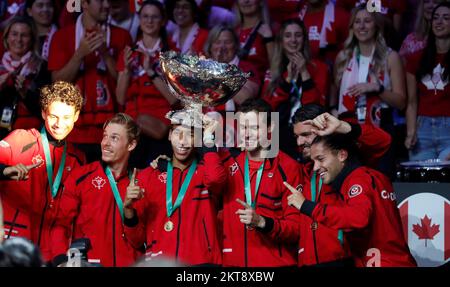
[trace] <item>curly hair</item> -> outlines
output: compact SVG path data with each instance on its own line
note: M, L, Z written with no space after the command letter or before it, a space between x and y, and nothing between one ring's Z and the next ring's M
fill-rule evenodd
M41 109L45 112L53 102L58 101L74 107L76 112L80 111L82 107L83 103L83 98L78 88L74 85L70 83L62 81L58 81L46 86L41 89L40 101Z

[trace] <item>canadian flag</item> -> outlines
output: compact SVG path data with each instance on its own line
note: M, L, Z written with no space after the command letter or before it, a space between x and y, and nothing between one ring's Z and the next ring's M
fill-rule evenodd
M402 219L404 235L412 254L420 267L432 267L442 265L449 261L450 255L450 202L445 198L437 194L431 193L419 193L406 198L399 206L400 214Z

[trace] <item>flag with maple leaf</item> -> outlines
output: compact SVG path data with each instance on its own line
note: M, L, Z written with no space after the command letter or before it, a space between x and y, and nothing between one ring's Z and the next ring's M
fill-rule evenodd
M413 255L419 267L431 267L440 266L450 261L450 200L437 193L425 192L418 192L408 196L400 202L399 207L400 214L403 226L404 236Z
M413 224L413 231L421 240L425 240L425 246L427 246L427 240L433 240L435 235L439 233L439 225L435 224L431 225L431 221L432 221L426 214L421 220L421 225L417 224Z

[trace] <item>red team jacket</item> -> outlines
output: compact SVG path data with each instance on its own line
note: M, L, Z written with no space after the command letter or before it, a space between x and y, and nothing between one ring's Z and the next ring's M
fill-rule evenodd
M56 222L51 231L52 254L55 258L64 255L68 249L71 239L89 238L93 249L88 252L89 263L98 263L105 267L116 266L127 266L135 262L139 254L137 245L134 249L124 232L124 225L105 171L106 163L96 161L73 170L64 183L64 188L61 195L60 206L57 213ZM126 194L126 189L130 181L128 173L116 178L118 190L123 201Z
M148 258L157 258L158 256L176 260L187 265L214 264L222 264L222 259L217 231L217 199L221 196L220 191L226 179L226 175L217 152L207 152L199 162L180 207L175 210L170 219L174 224L174 228L171 232L164 231L164 224L168 221L166 203L167 161L159 161L166 164L159 164L158 169L148 168L138 175L138 184L146 190L144 198L137 202L135 206L138 216L126 223L125 233L135 246L140 246L146 242ZM189 169L181 170L174 167L173 172L173 192L172 199L174 203Z
M300 184L299 171L300 165L281 151L275 158L266 160L256 200L256 212L266 218L266 228L260 229L248 230L245 225L240 222L239 217L235 212L243 207L235 200L239 198L245 202L244 181L244 166L245 152L224 151L222 157L228 173L227 184L224 189L223 202L223 266L250 267L261 267L292 266L297 264L296 255L297 251L296 244L299 239L299 227L300 215L296 209L287 205L287 197L291 192L285 188L283 182L288 181L296 186ZM250 175L252 194L255 189L256 172Z
M35 129L28 130L16 130L9 134L5 139L0 142L0 163L7 165L15 165L21 163L27 165L35 163L39 160L43 162L40 166L32 170L29 175L29 179L23 182L9 181L3 181L1 184L0 193L4 210L5 230L6 237L24 237L29 239L39 246L45 260L51 260L51 254L50 228L55 220L56 210L59 202L61 191L59 191L57 196L53 199L50 191L49 186L45 162L45 157L40 133ZM84 155L75 149L72 145L68 144L64 171L62 177L62 182L73 169L84 163ZM63 152L63 145L49 139L49 146L53 164L54 179L56 177Z
M302 214L301 229L300 234L298 262L299 266L322 264L330 264L334 261L345 259L351 256L348 244L345 240L340 241L338 238L338 229L329 227L319 223L315 231L311 227L313 220L309 217ZM381 129L370 124L365 124L361 125L352 125L352 137L357 140L361 153L370 155L370 160L363 160L368 164L375 167L379 158L389 149L391 139L390 135ZM316 196L315 201L322 204L335 205L342 205L343 199L339 192L334 191L329 185L323 184L319 193L319 176L316 176L316 182L312 183L313 167L313 162L307 162L301 171L304 184L302 187L302 193L308 200L312 200L312 187L315 183L316 189Z
M379 172L369 168L360 166L357 162L350 161L332 184L333 190L338 190L344 200L344 204L339 205L324 203L316 203L306 200L301 208L301 212L316 221L331 228L344 229L345 237L349 244L356 266L360 267L371 266L416 266L416 262L412 256L403 235L402 225L392 185L387 177ZM373 254L379 255L378 263Z

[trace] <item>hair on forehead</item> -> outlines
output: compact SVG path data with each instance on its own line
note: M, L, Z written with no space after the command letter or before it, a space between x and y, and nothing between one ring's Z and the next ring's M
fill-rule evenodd
M103 128L104 129L110 124L116 124L124 126L125 129L128 137L129 141L130 142L134 140L138 141L141 133L141 129L133 119L132 117L127 114L123 113L118 113L104 123Z

